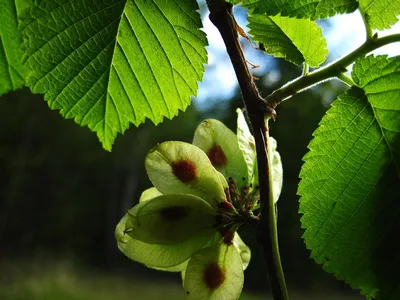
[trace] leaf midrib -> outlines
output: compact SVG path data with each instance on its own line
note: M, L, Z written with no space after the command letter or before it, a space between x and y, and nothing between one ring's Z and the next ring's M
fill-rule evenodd
M383 138L388 148L389 149L391 162L393 162L395 166L397 173L399 181L400 179L400 167L394 157L393 150L384 132L383 128L386 128L384 127L383 127L376 113L376 108L371 104L369 105L371 106L374 116L374 118L377 122ZM387 129L389 131L396 132L394 131ZM395 133L399 134L398 132Z

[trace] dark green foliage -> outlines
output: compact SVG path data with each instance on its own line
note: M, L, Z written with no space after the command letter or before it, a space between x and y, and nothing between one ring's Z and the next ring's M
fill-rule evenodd
M397 258L399 249L396 241L400 227L400 206L398 201L400 193L399 150L400 116L400 88L398 76L400 70L398 57L389 59L384 56L370 57L357 59L352 75L355 81L362 89L354 87L336 100L319 125L309 146L310 152L304 157L305 163L300 174L302 180L297 191L301 196L300 212L304 214L302 218L302 225L306 230L304 236L307 247L312 250L311 256L319 263L324 264L324 269L350 284L353 288L360 289L363 294L381 299L398 299L400 295L400 278L397 271L400 267Z

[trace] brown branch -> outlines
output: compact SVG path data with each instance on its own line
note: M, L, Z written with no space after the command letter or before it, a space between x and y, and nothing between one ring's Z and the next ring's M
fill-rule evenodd
M274 205L271 188L271 177L267 151L268 147L268 129L263 118L274 118L275 114L274 107L263 99L260 95L248 68L246 62L243 52L238 39L237 25L232 13L232 4L227 3L223 0L208 0L206 1L210 11L210 20L218 29L223 39L232 63L243 95L243 99L252 125L256 144L257 158L259 175L260 197L260 206L261 212L259 225L257 229L257 235L258 241L262 249L268 272L272 293L275 300L284 300L288 299L278 248L276 220Z

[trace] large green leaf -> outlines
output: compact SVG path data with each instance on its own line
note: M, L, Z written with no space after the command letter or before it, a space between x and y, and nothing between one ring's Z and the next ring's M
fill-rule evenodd
M243 5L246 6L255 13L265 13L269 16L274 16L280 13L282 16L286 16L300 18L321 19L333 16L337 14L349 13L354 11L358 6L358 0L279 0L243 0Z
M359 0L360 11L364 14L367 24L373 29L378 29L382 30L390 27L398 21L398 16L400 13L400 0Z
M117 133L126 131L130 123L137 125L149 117L156 125L165 117L171 118L187 107L190 101L190 96L196 94L197 83L202 77L206 60L206 38L204 32L200 31L201 19L196 10L198 6L195 0L58 0L38 1L23 13L24 20L22 30L26 52L28 56L27 65L33 70L26 82L35 93L45 93L45 98L52 109L60 109L63 116L67 118L74 118L78 124L85 125L96 132L105 149L110 150Z
M22 1L10 0L2 0L0 7L0 84L0 95L16 89L20 88L24 85L25 69L22 63L22 50L21 52L22 39L18 31L18 22L17 15L24 3Z
M338 278L346 281L354 288L360 289L363 294L386 300L400 299L400 267L398 238L400 230L400 175L399 171L400 151L400 57L388 59L384 56L376 57L371 56L358 60L354 66L353 75L354 80L362 89L354 87L335 101L315 132L315 139L309 144L310 151L305 157L305 163L300 174L301 180L298 192L301 196L300 203L300 210L303 214L302 225L305 229L304 237L307 247L312 250L311 256L319 263L323 264L325 270L334 274Z
M364 90L372 107L376 119L382 131L382 136L390 149L392 158L396 166L399 177L400 178L400 97L400 57L388 58L384 55L376 57L371 55L365 58L358 59L355 64L353 69L352 76L356 84Z
M302 64L304 61L312 67L317 67L325 61L328 52L326 46L326 41L323 37L321 28L313 21L306 19L297 19L279 16L271 17L264 15L254 15L249 18L249 23L250 33L256 41L263 43L266 52L277 57L281 57L295 64Z

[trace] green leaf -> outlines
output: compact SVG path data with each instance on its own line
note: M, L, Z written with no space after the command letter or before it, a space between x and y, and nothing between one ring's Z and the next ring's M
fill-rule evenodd
M124 232L126 227L126 223L130 216L126 214L117 225L115 232L115 236L120 250L128 257L133 260L146 265L152 268L172 268L169 270L179 269L181 264L185 263L193 254L200 249L216 234L214 230L208 229L202 231L186 240L176 244L163 245L157 244L151 244L140 241L133 238Z
M328 52L326 46L326 40L323 38L321 29L316 22L305 19L297 19L280 16L269 17L265 15L254 15L249 18L249 23L250 33L256 41L263 43L266 52L276 57L283 58L295 64L299 65L304 62L313 68L317 67L325 61Z
M216 213L212 207L202 199L192 195L180 194L169 194L159 196L150 200L141 202L132 208L129 212L130 217L126 224L125 232L132 237L147 243L166 244L172 244L180 242L208 228L213 228L216 222Z
M177 0L173 1L155 0L50 0L34 2L30 9L25 11L22 29L25 49L28 56L27 65L33 70L26 82L34 93L45 93L45 97L51 109L59 109L64 118L74 118L77 123L96 132L105 149L110 150L118 132L123 133L131 123L138 125L149 118L157 125L164 117L171 118L177 114L179 110L185 110L190 101L190 96L196 94L198 81L201 80L207 58L205 47L207 43L204 32L200 31L201 19L197 12L198 6L196 0Z
M219 243L213 246L205 248L195 253L190 260L185 273L184 285L185 295L185 299L208 300L225 299L234 300L239 298L243 285L244 278L242 262L239 254L234 245L229 246L225 244Z
M191 144L175 141L161 143L151 150L147 156L145 162L146 169L150 179L153 184L162 194L181 193L195 195L205 200L215 207L221 202L226 200L221 176L219 172L215 170L207 156L201 149Z
M373 109L374 115L381 129L384 140L390 149L392 158L396 167L400 179L400 99L400 56L389 58L385 55L375 57L372 55L356 60L352 73L352 77L357 85L365 91L367 98Z
M280 13L282 16L286 16L300 18L311 19L313 20L331 17L337 14L350 13L357 9L358 5L358 0L335 0L337 1L329 0L243 0L243 5L247 7L255 13L259 14L264 13L269 16L274 16Z
M399 160L400 156L400 58L375 57L370 56L356 61L353 71L353 80L365 90L354 87L334 102L314 134L314 138L309 146L310 151L305 157L305 163L300 174L301 180L298 192L301 196L300 207L302 225L305 229L304 237L307 247L312 250L311 255L317 262L323 264L324 269L350 284L353 288L361 289L362 294L381 299L394 300L400 298L400 263L398 256L400 249L397 242L400 229L400 204L399 200L400 186Z
M9 91L15 90L23 87L26 73L25 69L22 63L22 50L21 52L22 39L18 31L18 21L17 16L20 11L22 3L21 1L11 0L3 0L0 6L0 83L0 95L7 93Z
M364 16L367 23L372 29L376 29L383 30L389 28L398 21L398 16L400 13L400 0L359 0L360 11Z
M242 179L243 177L247 177L247 166L238 144L238 140L236 135L220 121L211 119L203 121L196 129L193 140L193 144L203 150L207 155L214 167L227 178L231 177L238 183L239 187L245 182ZM247 183L247 178L245 180Z
M231 3L235 5L237 4L241 4L242 1L240 0L226 0L226 2Z

